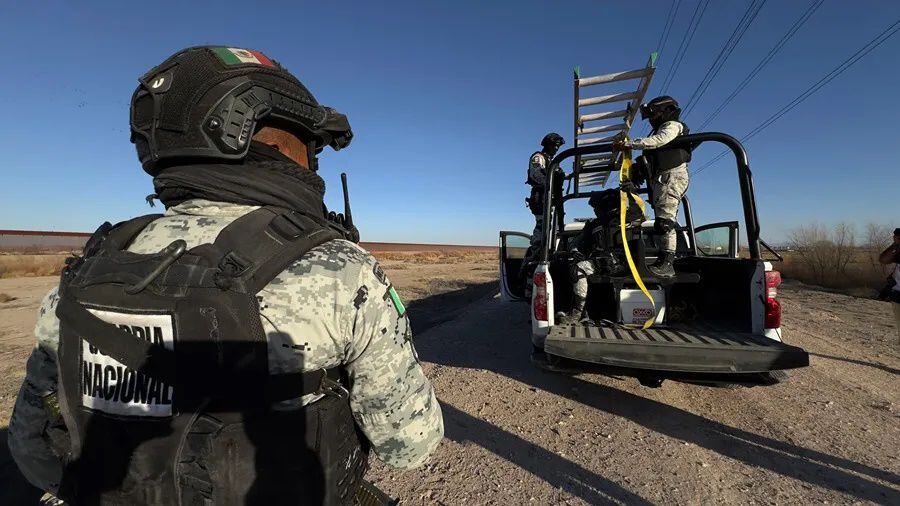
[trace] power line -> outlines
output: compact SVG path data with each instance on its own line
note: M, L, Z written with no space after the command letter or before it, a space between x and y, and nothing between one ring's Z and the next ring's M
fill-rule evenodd
M824 2L824 0L813 0L810 6L794 23L775 45L751 71L737 87L714 111L710 116L705 119L698 129L698 131L702 131L712 120L718 116L721 112L756 76L775 56L797 32Z
M704 5L701 11L701 5L705 0L698 0L697 4L688 25L673 59L673 65L669 67L667 75L663 80L664 86L662 93L663 95L668 87L669 77L673 76L681 62L686 51L693 37L693 31L696 31L695 22L697 26L706 9ZM680 6L681 0L676 0L674 11L669 28L669 32L665 34L665 40L667 40L676 19ZM644 131L644 136L650 132L649 125ZM710 0L706 0L707 5Z
M661 58L664 49L669 37L674 21L677 16L678 9L680 6L681 0L673 0L666 18L666 21L664 25L663 31L657 44L657 58Z
M731 43L749 15L757 0L752 0L751 2L738 22L729 38L722 47L713 62L688 100L684 102L685 108L692 102L700 88L705 82L715 67L716 67L725 51Z
M709 68L706 74L692 94L685 106L683 117L686 117L696 106L700 99L721 70L726 62L765 4L767 0L761 0L758 4L756 0L752 0L745 12L730 36Z
M900 30L900 18L891 25L867 43L814 84L741 138L742 142L754 137L812 95L848 69L873 50L885 42ZM725 150L695 171L692 175L697 175L723 157L729 150Z
M663 88L661 94L665 94L669 85L673 80L684 57L703 16L709 3L709 0L698 0L698 3L692 16L691 20L679 46L673 65L666 77L663 84Z

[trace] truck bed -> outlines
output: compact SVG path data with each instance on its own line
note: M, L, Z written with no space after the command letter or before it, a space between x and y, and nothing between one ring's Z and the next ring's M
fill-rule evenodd
M652 327L648 329L627 329L619 326L555 325L545 340L545 351L549 354L574 360L621 368L686 373L755 373L809 366L808 354L803 349L785 344L757 334L717 329L713 327L679 326Z

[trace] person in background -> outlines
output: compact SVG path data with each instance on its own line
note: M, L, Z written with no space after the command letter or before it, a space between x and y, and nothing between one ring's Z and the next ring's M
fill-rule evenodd
M535 226L532 233L531 242L523 261L522 270L522 275L528 277L530 271L528 266L536 256L542 242L546 175L551 161L560 148L565 142L561 135L550 131L541 141L542 149L532 154L529 160L526 183L531 187L530 197L526 198L526 203L534 216ZM527 282L527 291L530 292L531 283L530 278Z
M888 286L883 293L883 298L890 301L893 310L895 325L898 335L898 343L900 343L900 228L896 228L893 233L893 243L882 252L879 257L879 262L885 265L895 263L894 268L888 282Z

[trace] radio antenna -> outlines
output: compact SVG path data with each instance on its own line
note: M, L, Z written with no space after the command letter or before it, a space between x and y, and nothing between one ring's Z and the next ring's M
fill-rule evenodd
M349 199L347 177L347 173L341 173L341 180L343 193L344 203L344 213L345 223L347 226L349 228L353 226L352 214Z

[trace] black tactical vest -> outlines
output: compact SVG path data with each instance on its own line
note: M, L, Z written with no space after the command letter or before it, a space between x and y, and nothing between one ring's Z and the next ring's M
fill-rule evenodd
M654 174L670 170L683 164L691 161L691 147L681 144L677 144L674 146L667 145L654 149L645 149L642 154L647 157L651 168ZM686 135L690 132L686 124L680 122L683 128L682 135ZM652 133L656 134L656 128Z
M60 496L68 504L232 505L245 504L345 504L351 501L367 466L368 446L352 420L343 368L269 375L267 338L263 329L256 294L278 274L313 247L341 236L340 231L323 219L274 208L262 208L235 220L220 233L215 242L188 249L180 239L155 255L126 252L127 245L157 214L111 226L105 223L88 242L83 256L69 259L60 283L59 401L71 443L66 452ZM301 408L283 401L314 393L324 394L320 400Z

